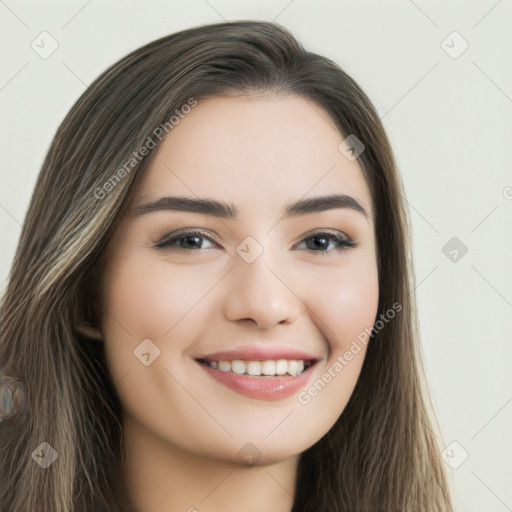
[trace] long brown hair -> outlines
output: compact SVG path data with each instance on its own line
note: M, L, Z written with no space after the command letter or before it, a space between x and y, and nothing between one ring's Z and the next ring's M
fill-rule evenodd
M348 404L331 431L300 456L293 512L373 512L382 511L447 512L452 510L447 482L439 451L438 427L425 383L417 326L408 214L394 156L378 114L358 84L332 61L305 50L284 27L269 22L243 21L201 26L163 37L132 52L101 74L83 93L59 127L45 159L33 193L1 305L0 376L4 397L10 394L20 402L4 408L5 417L1 429L2 484L0 505L8 512L118 511L128 504L120 474L122 451L121 406L106 363L103 343L91 334L100 317L97 296L103 250L152 160L161 139L188 105L214 95L261 93L296 94L311 100L328 113L343 136L354 135L366 145L359 160L372 196L378 254L379 288L378 318L397 303L403 308L383 329L372 332L360 377ZM32 455L44 441L58 453L58 461L43 470ZM142 159L131 160L150 139L156 144Z

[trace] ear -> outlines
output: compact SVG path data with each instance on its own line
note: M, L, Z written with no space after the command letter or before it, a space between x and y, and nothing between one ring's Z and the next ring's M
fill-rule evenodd
M100 330L96 328L89 324L81 324L75 327L75 332L81 336L87 338L95 340L103 341L103 335Z

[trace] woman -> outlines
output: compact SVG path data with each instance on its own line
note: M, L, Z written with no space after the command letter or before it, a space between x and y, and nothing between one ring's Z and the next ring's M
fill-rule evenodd
M332 61L304 50L288 31L273 23L246 21L203 26L167 36L138 49L105 71L85 92L60 126L38 177L2 304L1 376L4 383L5 420L2 429L2 506L12 512L35 510L58 512L131 510L158 512L179 510L312 511L452 511L422 369L409 253L407 212L393 154L376 111L358 85Z

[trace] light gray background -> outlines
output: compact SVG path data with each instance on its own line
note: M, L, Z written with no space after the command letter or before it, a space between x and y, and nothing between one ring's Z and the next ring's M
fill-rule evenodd
M290 28L307 48L334 59L362 85L380 113L396 153L411 212L420 323L428 377L448 448L444 453L456 490L457 510L464 512L503 512L512 510L512 384L511 380L512 284L512 165L512 68L509 61L512 48L512 0L468 2L396 1L363 2L261 1L99 1L61 2L0 0L0 28L1 48L0 91L1 127L0 226L1 230L0 291L4 288L24 216L43 158L58 125L77 98L100 72L130 51L158 37L196 25L224 20L254 19L275 20ZM49 49L49 41L41 42L42 32L47 31L60 45L54 53L44 60L31 47L32 42ZM467 255L458 251L455 263L441 249L454 236L468 247ZM455 31L470 45L467 50L455 59L464 44Z

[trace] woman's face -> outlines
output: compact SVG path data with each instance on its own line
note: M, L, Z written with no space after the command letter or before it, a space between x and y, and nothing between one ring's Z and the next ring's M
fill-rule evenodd
M376 318L379 289L371 196L357 160L346 158L339 148L343 138L328 115L318 105L297 96L217 97L201 101L165 137L126 215L108 244L103 279L103 332L108 362L123 408L124 420L180 451L217 460L263 464L295 456L315 443L331 428L344 409L358 379L365 354L365 345L356 339ZM332 195L347 196L344 201L317 200ZM177 229L191 233L168 239Z

